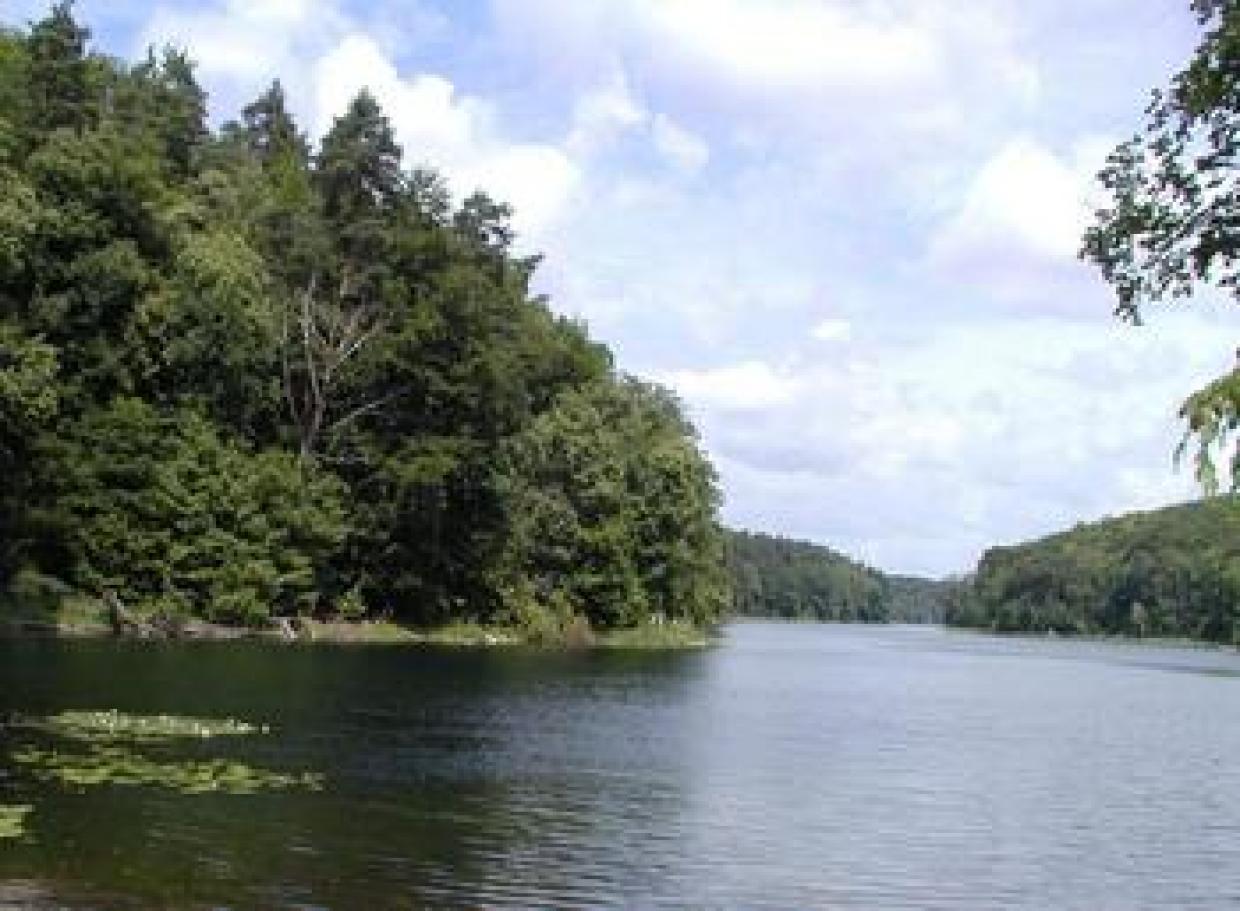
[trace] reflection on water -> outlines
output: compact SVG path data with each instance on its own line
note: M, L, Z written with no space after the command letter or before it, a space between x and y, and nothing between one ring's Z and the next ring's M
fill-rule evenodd
M180 793L155 781L75 788L16 759L31 745L6 726L0 807L24 807L21 836L0 841L0 907L112 908L694 907L1127 908L1222 904L1240 898L1240 659L1228 652L964 635L924 629L752 625L735 626L725 646L705 652L550 654L503 650L468 652L392 647L290 649L246 643L145 644L25 642L0 644L0 718L92 717L60 714L115 709L126 716L232 720L269 733L132 748L159 763L219 761L229 767L321 776L322 790Z

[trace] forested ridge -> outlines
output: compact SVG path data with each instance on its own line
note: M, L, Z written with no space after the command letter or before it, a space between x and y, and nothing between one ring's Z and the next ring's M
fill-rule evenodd
M1229 496L1091 523L1024 545L993 548L983 556L972 584L952 606L948 623L1007 631L1045 631L1187 637L1240 645L1240 499Z
M744 531L733 531L728 534L729 561L732 569L735 612L741 616L838 622L901 623L942 623L949 583L907 576L887 575L824 546L782 537Z
M276 616L387 617L420 625L467 619L547 628L584 619L599 628L632 626L655 617L710 623L730 604L715 476L674 396L617 370L608 349L530 292L537 259L516 254L508 207L478 192L458 205L436 172L405 167L419 150L401 150L375 97L361 92L315 146L296 125L279 82L215 130L191 60L172 48L130 65L95 52L68 2L25 30L0 30L0 586L34 576L94 598L107 590L135 611L260 626Z

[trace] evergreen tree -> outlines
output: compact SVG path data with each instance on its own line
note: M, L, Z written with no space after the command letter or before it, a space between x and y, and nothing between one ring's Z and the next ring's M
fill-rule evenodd
M87 34L64 2L28 33L0 33L0 328L0 578L30 565L88 596L114 590L132 609L259 625L282 613L380 612L414 623L509 617L561 607L600 626L637 624L656 614L709 623L727 603L714 478L673 398L658 388L616 376L609 350L529 292L535 260L513 254L509 208L479 193L456 208L441 177L425 169L406 174L391 125L370 93L359 94L311 156L278 81L216 135L208 127L205 96L184 53L170 49L131 68L87 52ZM561 511L576 523L567 537L553 523Z
M80 131L91 123L94 105L91 97L90 70L87 59L87 45L91 31L78 24L73 14L73 0L57 0L48 16L34 25L27 40L30 73L28 87L31 96L32 126L45 132L63 128Z

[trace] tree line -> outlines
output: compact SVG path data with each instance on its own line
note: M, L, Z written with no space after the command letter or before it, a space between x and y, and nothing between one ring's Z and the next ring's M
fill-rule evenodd
M190 58L171 48L129 64L98 53L66 1L28 28L0 33L0 587L25 570L55 576L76 592L113 592L135 611L262 625L276 615L385 616L421 625L464 619L553 625L584 618L597 627L624 627L658 617L708 624L730 605L715 476L679 403L669 391L619 372L608 349L530 290L538 259L515 252L510 208L479 192L458 204L437 172L408 166L389 121L372 94L362 91L316 145L299 129L279 81L216 130Z
M735 530L728 535L729 562L731 566L735 613L741 616L831 622L896 623L936 623L944 621L949 584L910 576L888 575L820 545L777 536Z
M1184 637L1240 645L1240 500L1225 497L1082 525L1072 530L1023 545L990 549L982 558L971 586L953 603L947 622L996 630Z

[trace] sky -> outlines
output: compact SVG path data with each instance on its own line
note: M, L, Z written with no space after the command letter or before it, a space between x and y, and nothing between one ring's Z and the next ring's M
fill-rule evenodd
M169 42L192 52L217 122L233 115L279 75L305 130L318 137L358 90L368 86L385 106L410 163L438 167L460 197L479 187L514 204L521 248L546 255L537 282L557 310L583 320L616 351L622 369L673 386L685 401L720 476L727 523L824 543L886 570L939 576L969 571L985 547L1024 540L1097 518L1184 500L1197 493L1190 471L1171 464L1182 430L1175 413L1186 394L1233 365L1240 327L1235 304L1205 298L1153 311L1142 328L1117 322L1108 286L1075 255L1098 196L1093 178L1111 148L1138 128L1150 89L1165 83L1194 47L1198 30L1183 0L515 0L78 0L77 9L103 50L129 58ZM0 20L18 24L43 13L44 3L0 0Z

